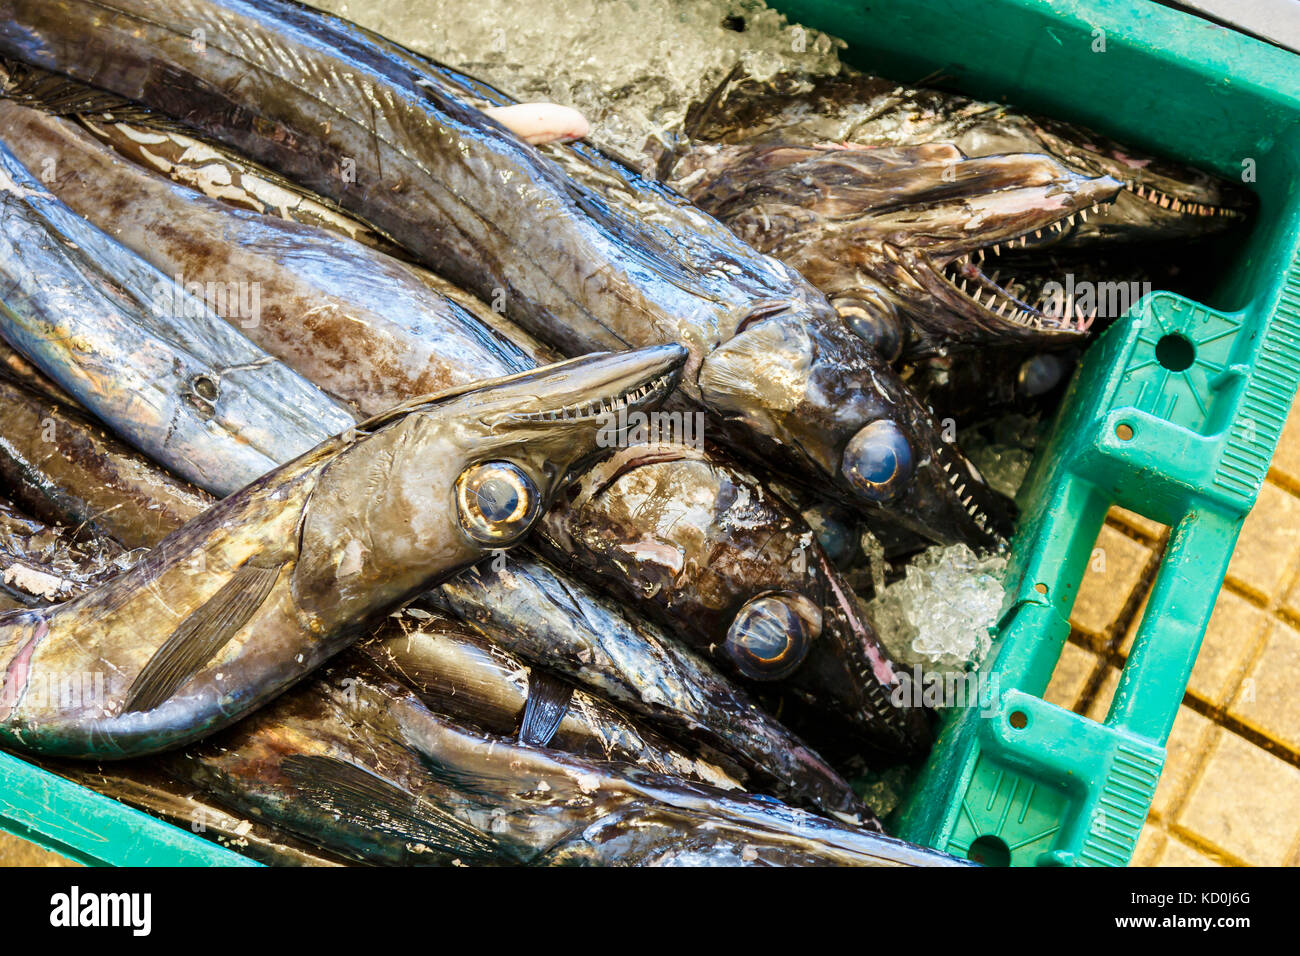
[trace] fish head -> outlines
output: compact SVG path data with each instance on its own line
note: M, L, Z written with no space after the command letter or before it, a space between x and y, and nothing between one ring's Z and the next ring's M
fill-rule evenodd
M653 410L674 389L686 350L669 344L627 352L592 355L453 390L404 404L357 427L358 438L345 445L321 472L304 515L295 592L301 605L314 608L356 601L359 607L377 589L390 594L392 602L408 597L489 552L510 547L525 536L582 459L589 459L619 439L609 420L618 409Z
M824 299L778 309L775 304L754 309L700 364L698 391L724 431L734 424L744 426L744 444L755 457L780 464L791 477L801 476L816 494L841 498L869 518L899 525L936 543L964 542L978 551L995 547L1011 532L1011 505L991 489L954 444L955 434L942 429L886 360L846 324Z
M1062 240L1062 246L1086 246L1099 242L1139 242L1192 238L1230 229L1246 221L1254 204L1252 195L1222 179L1178 162L1134 151L1096 133L1062 121L1008 114L969 129L956 141L974 155L994 147L1045 153L1074 171L1089 176L1107 176L1123 184L1121 192L1103 214L1076 224Z
M1087 333L1088 319L1067 311L1064 303L1039 301L1043 289L989 276L979 266L1011 251L1052 246L1119 192L1122 184L1105 176L1087 177L1042 154L1015 154L968 158L952 144L934 143L920 146L884 148L779 145L699 147L680 168L694 198L750 243L790 264L827 295L848 326L889 361L989 343L1062 348Z

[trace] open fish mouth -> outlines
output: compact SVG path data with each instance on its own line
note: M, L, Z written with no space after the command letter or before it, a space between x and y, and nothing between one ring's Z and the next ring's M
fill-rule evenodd
M1161 209L1187 216L1205 218L1216 217L1237 220L1245 219L1246 215L1243 210L1230 206L1205 203L1182 197L1160 190L1150 185L1144 185L1133 180L1123 181L1124 192Z
M1015 252L1053 245L1068 238L1076 226L1087 222L1090 214L1102 211L1108 203L1097 203L1045 226L955 257L934 270L970 313L973 309L986 323L995 327L1000 323L1009 323L1034 333L1086 334L1097 319L1096 305L1085 305L1052 289L1053 283L1043 276L1032 273L1018 277L1011 272Z
M658 376L647 382L613 395L600 398L593 401L572 403L556 409L512 415L511 420L517 422L577 422L590 421L615 415L624 410L630 412L658 405L674 388L679 375L677 369Z

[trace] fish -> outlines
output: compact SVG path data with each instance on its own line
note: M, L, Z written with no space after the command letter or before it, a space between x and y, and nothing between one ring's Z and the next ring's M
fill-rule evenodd
M216 499L157 466L153 462L106 431L103 425L51 395L34 391L0 373L0 404L6 411L0 429L0 483L15 502L44 523L64 526L73 534L116 543L126 550L150 547L207 509Z
M718 789L615 762L598 761L467 728L432 712L402 685L350 666L329 672L221 735L168 759L169 769L237 813L268 819L354 861L400 865L960 865L953 857L761 798Z
M684 125L688 140L664 163L666 177L672 180L671 164L695 144L779 143L796 147L831 143L881 147L908 147L949 143L966 156L974 158L1016 153L1045 154L1081 176L1113 178L1123 187L1113 202L1085 219L1076 219L1056 240L1061 247L1093 248L1118 243L1138 244L1204 237L1236 228L1248 220L1254 205L1251 194L1239 186L1176 161L1144 153L1073 123L1029 114L1008 104L985 102L943 91L913 87L847 68L834 75L814 76L784 71L762 80L731 74L713 94L691 107Z
M780 144L711 144L694 149L677 166L683 193L732 228L744 241L791 264L828 296L843 318L893 364L988 348L1064 349L1087 340L1093 316L1053 301L1047 274L1032 289L1012 276L1011 253L1053 243L1079 220L1103 208L1122 188L1116 179L1080 175L1046 154L1016 154L969 158L949 143L873 149Z
M722 669L765 690L777 688L797 695L828 723L850 723L858 740L882 751L908 754L922 751L929 743L929 725L922 710L894 706L890 691L900 682L893 662L859 609L856 596L825 554L810 527L797 512L745 470L688 446L654 441L621 449L582 475L542 519L535 540L544 556L630 605L642 608ZM817 743L814 727L806 727L800 733Z
M558 569L521 549L478 564L423 596L422 600L455 616L513 653L603 697L673 735L721 753L746 769L749 788L769 790L783 798L855 820L874 820L850 786L817 752L766 712L747 692L661 629L588 586L563 575Z
M122 437L197 486L224 496L245 484L230 477L242 468L259 474L315 446L326 437L356 423L356 417L244 338L239 332L138 257L68 209L0 143L0 211L6 226L0 237L0 335L101 420L112 421Z
M186 785L152 764L146 759L97 764L54 760L41 761L40 765L46 770L187 830L268 866L319 867L339 867L351 863L313 845L308 841L255 818L245 818L232 814L194 787Z
M355 648L380 672L412 689L427 708L470 728L598 760L629 763L657 773L670 774L728 790L743 789L744 771L719 753L693 754L597 695L531 665L448 613L413 606L389 617Z
M0 54L109 90L187 124L343 207L393 238L422 263L484 300L502 299L508 317L565 355L674 342L689 349L679 400L708 410L719 440L758 460L808 479L884 521L898 522L936 541L995 547L1012 528L1008 505L968 476L964 501L947 475L968 472L963 458L888 367L840 318L823 296L789 267L755 251L675 193L584 143L533 148L480 111L513 102L482 84L334 17L281 1L191 0L166 5L139 0L45 3L5 0L0 7ZM192 48L196 28L205 36L202 53Z
M366 411L391 407L437 383L454 384L531 367L543 357L534 343L488 324L481 304L473 312L433 288L427 273L352 241L359 229L325 229L230 207L124 159L67 120L9 102L0 102L0 135L9 138L27 163L51 156L62 173L47 184L60 199L168 274L184 272L202 282L238 274L253 277L262 290L262 321L247 335L316 385ZM744 616L734 629L735 642L747 642L760 627L766 640L784 639L787 646L803 648L793 666L801 662L811 641L806 622L799 615L785 614L780 635L774 617L752 613L744 602L764 590L784 590L797 607L812 606L826 628L803 682L806 695L830 694L830 708L864 725L865 733L895 749L912 750L925 735L921 717L900 718L888 701L893 672L879 645L853 609L854 600L843 580L822 583L814 571L791 578L769 544L781 534L790 541L809 530L788 531L799 519L768 494L761 516L749 515L750 525L715 522L710 532L716 545L744 557L747 592L707 596L703 601L727 601ZM718 462L714 453L689 454L657 454L657 469L685 500L699 497L701 474L716 473L735 493L758 503L766 497L757 477ZM685 619L668 623L698 638L697 647L723 646L729 627L713 617L702 634L688 609L701 607L688 593L701 583L683 578L660 580L661 594ZM563 549L571 569L612 578L632 603L642 602L645 583L635 562L608 563L585 547ZM185 168L187 153L203 164L218 162L188 140L181 154L173 134L119 122L112 124L126 144L148 142L169 170ZM644 513L628 517L618 537L631 541L654 535L663 521ZM579 523L564 540L590 542L595 530L581 527L585 519L558 502L556 523ZM227 176L202 176L194 169L177 177L182 184L208 180L249 184L256 171L239 169ZM757 582L779 579L781 587L765 588ZM227 153L219 162L224 169L236 160Z
M24 164L52 161L59 172L45 186L63 203L168 276L174 276L261 349L362 416L374 415L412 397L466 384L484 376L519 371L536 366L514 342L469 317L464 307L446 296L414 268L352 238L362 227L344 213L333 216L334 231L238 208L150 172L71 121L9 101L0 101L0 135ZM257 322L246 322L231 310L229 290L238 286L257 288ZM177 145L170 134L117 122L112 128L129 142ZM173 169L195 169L193 165L163 159ZM199 150L193 163L216 163ZM250 174L237 176L241 184L259 181Z
M135 555L111 540L71 534L69 529L48 525L25 514L10 501L0 499L0 588L16 607L31 606L66 599L94 587L133 565Z
M487 552L510 547L529 530L577 460L595 452L599 415L616 405L654 409L672 390L686 354L679 347L664 347L592 356L419 399L353 427L224 499L159 543L146 559L90 592L58 605L0 615L0 742L23 751L77 758L120 758L157 752L198 739L257 708L355 640L371 617L399 605ZM87 675L105 690L69 704L44 690L66 675Z

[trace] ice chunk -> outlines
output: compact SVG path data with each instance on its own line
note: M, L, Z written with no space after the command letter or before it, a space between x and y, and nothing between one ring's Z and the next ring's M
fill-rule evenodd
M924 670L977 666L987 652L1003 600L1002 578L1007 562L1004 554L978 556L963 544L932 548L915 558L906 569L903 579L877 591L877 596L868 606L868 612L882 641L899 662L909 668L919 666Z
M578 108L592 124L592 140L638 159L650 136L670 140L680 130L689 105L706 97L738 63L744 73L762 80L786 68L818 75L839 72L838 51L843 42L794 24L759 0L478 0L470 5L457 0L314 0L313 5L354 21L416 51L477 76L521 100L545 100Z

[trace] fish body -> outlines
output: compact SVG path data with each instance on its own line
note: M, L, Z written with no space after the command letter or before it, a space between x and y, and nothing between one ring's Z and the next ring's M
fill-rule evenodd
M652 408L670 392L682 358L682 350L668 347L572 361L412 403L320 445L215 505L162 541L144 561L89 593L52 607L0 616L0 738L11 746L56 756L125 757L167 749L203 736L261 705L354 640L372 615L400 603L492 549L508 547L528 530L575 460L595 450L598 414L617 403ZM72 703L49 691L52 682L75 673L104 689Z
M784 798L848 816L871 819L845 780L811 748L765 712L745 691L655 626L628 614L621 606L583 584L567 578L550 565L520 552L482 563L442 584L427 597L511 652L595 692L628 711L641 716L675 736L716 751L739 763L752 777L754 788L771 789Z
M172 761L186 778L238 812L270 819L355 860L396 864L739 865L954 865L955 859L766 799L753 798L643 771L626 764L591 760L464 728L429 711L413 693L381 678L352 670L328 675L233 728L231 732Z
M326 392L346 402L364 415L373 415L409 398L534 366L513 343L472 319L459 304L443 295L409 265L338 234L228 204L150 172L68 120L10 102L0 101L0 135L27 165L51 158L60 172L46 185L65 205L153 264L162 274L176 278L257 345ZM128 141L177 147L171 134L118 123L110 129ZM241 289L256 289L256 315L239 315ZM211 165L214 161L191 140L184 150L197 152L192 163ZM330 223L355 223L351 218L337 213ZM197 168L180 163L166 160L170 168Z
M227 495L247 482L234 475L261 474L355 422L355 418L300 377L247 341L239 332L175 286L174 282L69 210L5 148L0 145L0 211L6 226L0 237L0 273L5 283L0 319L0 334L101 420L111 421L131 443L203 488Z
M6 0L0 7L0 53L73 76L185 122L341 205L394 238L419 260L486 301L501 298L510 317L565 354L674 342L688 349L681 396L708 409L719 436L745 453L815 479L858 506L934 539L990 547L1010 530L1002 504L986 489L973 489L964 502L941 472L966 466L891 370L794 270L745 246L721 225L667 189L584 144L533 149L476 108L510 105L505 97L479 83L340 20L283 1L251 4L240 0L185 0L179 3ZM875 465L896 452L917 464L905 490L882 500ZM202 52L193 47L194 30L205 36ZM895 449L878 448L883 431Z
M743 772L712 753L707 758L689 752L594 693L565 682L528 663L469 626L440 611L409 607L403 616L390 617L356 648L382 673L409 686L430 709L465 726L496 735L517 736L525 741L593 759L631 763L653 772L676 775L726 789L741 789ZM553 710L549 720L537 721L532 716L542 706Z
M181 481L111 435L102 425L54 397L30 390L0 374L0 403L5 411L0 448L0 479L15 502L46 523L63 525L73 532L116 542L127 549L150 547L207 508L215 499L186 482Z

